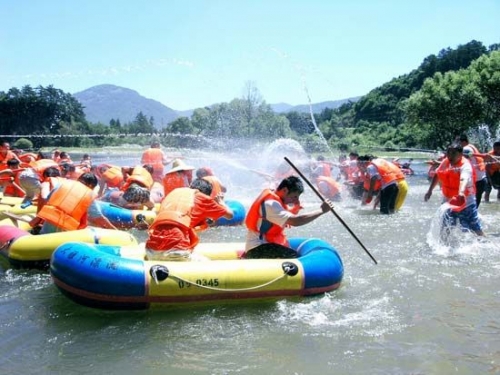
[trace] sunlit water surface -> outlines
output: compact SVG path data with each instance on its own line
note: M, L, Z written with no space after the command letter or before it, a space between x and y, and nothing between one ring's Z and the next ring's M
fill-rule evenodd
M334 244L344 260L345 276L340 290L317 297L260 304L224 305L185 309L132 312L112 312L96 310L77 305L67 299L53 286L48 272L0 269L0 374L131 374L474 374L500 373L500 278L499 203L483 204L479 211L488 237L481 241L468 233L459 233L451 245L439 245L435 228L440 204L438 189L428 203L422 200L428 185L423 160L413 165L418 174L409 178L410 192L402 211L392 216L382 216L368 208L361 208L358 201L347 199L336 206L336 211L378 261L376 266L334 215L327 214L309 225L288 230L289 236L319 237ZM264 180L248 169L260 169L254 162L223 158L211 160L199 154L184 161L195 166L211 165L228 187L228 197L241 200L247 207L263 186ZM202 234L202 241L216 242L244 241L244 227L213 228ZM307 188L303 201L306 210L319 207L319 199ZM133 164L139 161L122 158L119 162ZM143 241L146 235L137 231L138 238Z

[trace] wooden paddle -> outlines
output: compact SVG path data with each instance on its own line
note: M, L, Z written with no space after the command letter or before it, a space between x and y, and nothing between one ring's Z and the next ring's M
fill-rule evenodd
M19 221L30 223L32 219L33 218L29 219L26 218L7 211L5 211L0 213L1 216L5 216L6 218L10 218L13 222L16 227L19 227L18 222Z
M341 223L348 231L364 250L368 254L375 264L379 264L378 263L368 250L354 233L344 221L336 212L330 205L331 211ZM326 200L321 194L293 163L285 156L284 159L298 174L308 185L320 199L324 202Z

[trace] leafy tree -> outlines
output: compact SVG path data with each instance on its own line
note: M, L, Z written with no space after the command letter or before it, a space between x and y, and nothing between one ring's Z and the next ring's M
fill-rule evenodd
M41 86L34 89L29 85L24 87L20 90L16 88L12 88L7 92L0 92L0 131L5 134L18 135L34 135L41 134L60 135L59 131L70 124L77 123L85 123L85 118L82 106L73 96L51 86L45 88ZM40 143L40 138L37 142L34 138L34 143Z
M25 150L29 150L33 149L33 143L28 139L24 138L20 138L13 144L14 148Z
M469 66L471 62L487 52L486 48L479 42L474 40L464 45L460 45L455 49L448 48L441 50L437 56L433 55L426 57L418 68L409 73L399 77L395 78L372 91L358 101L354 106L356 123L362 120L373 122L388 122L394 126L398 126L404 122L404 118L403 101L421 88L426 78L430 78L436 73L444 73L449 71L453 71L465 68Z
M453 140L456 135L466 132L471 127L476 125L481 115L484 99L476 84L471 79L471 75L464 72L462 73L451 72L443 74L437 73L433 79L426 80L421 90L408 99L406 106L406 112L409 121L416 127L421 126L427 130L427 134L424 146L435 149L443 148Z
M314 132L314 125L309 114L295 111L291 111L287 113L286 112L285 116L289 122L290 129L294 131L297 135L302 136L300 135L310 134Z

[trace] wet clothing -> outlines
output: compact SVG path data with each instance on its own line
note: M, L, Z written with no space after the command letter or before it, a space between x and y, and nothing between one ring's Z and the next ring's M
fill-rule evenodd
M148 251L148 258L153 259L158 259L167 256L169 251L186 251L191 252L198 243L199 239L195 230L198 227L205 227L207 219L216 220L230 212L228 208L217 203L215 200L195 189L187 188L178 188L165 197L161 204L159 212L156 218L148 230L149 237L146 243L146 248Z

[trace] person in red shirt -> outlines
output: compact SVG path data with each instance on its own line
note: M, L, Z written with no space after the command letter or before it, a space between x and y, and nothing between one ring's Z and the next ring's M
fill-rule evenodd
M145 245L148 259L161 260L191 260L191 253L199 241L196 231L207 227L206 223L207 219L217 220L221 217L233 219L233 211L224 204L220 196L214 198L210 197L212 189L211 183L203 179L195 179L189 187L177 188L164 198L161 204L159 213L149 229L149 237Z

